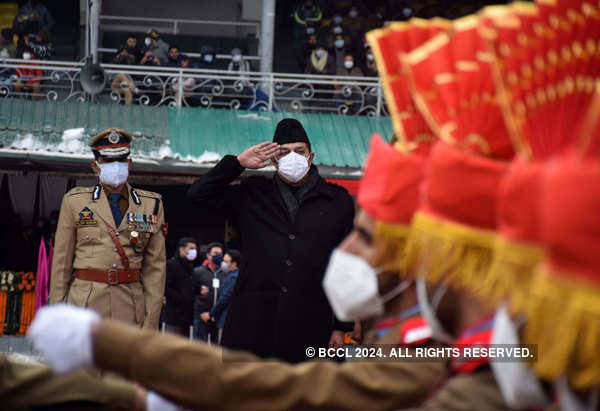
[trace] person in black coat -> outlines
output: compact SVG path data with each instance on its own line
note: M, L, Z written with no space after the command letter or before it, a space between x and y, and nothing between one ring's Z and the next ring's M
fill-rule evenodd
M244 258L230 304L222 341L224 346L253 352L263 357L274 357L291 362L306 361L305 352L306 347L343 346L344 332L353 329L353 323L342 323L335 318L322 287L322 281L330 254L352 228L354 213L354 201L343 187L325 182L312 162L314 157L308 137L303 127L297 120L287 118L278 123L273 143L265 142L246 150L237 157L229 154L190 187L187 195L200 206L212 208L237 221L241 238L241 250ZM273 178L254 176L244 180L240 185L229 185L247 169L258 169L269 165L271 160L278 171Z
M166 264L166 274L165 291L166 303L164 313L164 319L167 331L187 337L193 320L193 307L195 294L198 292L198 285L194 276L193 263L197 256L197 247L196 240L192 238L186 237L178 241L178 250L175 256L169 259Z

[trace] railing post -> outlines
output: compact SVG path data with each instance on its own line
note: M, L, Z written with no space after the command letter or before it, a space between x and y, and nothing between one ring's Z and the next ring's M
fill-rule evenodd
M382 98L383 100L382 91L382 85L380 77L378 80L377 89L377 116L381 116L382 104Z
M179 21L175 20L173 22L173 33L174 35L178 35L178 22Z
M178 90L177 101L177 105L178 107L182 107L183 93L183 70L181 69L180 68L179 73Z
M268 110L269 112L273 111L274 90L274 77L273 73L270 73L269 78L269 95Z

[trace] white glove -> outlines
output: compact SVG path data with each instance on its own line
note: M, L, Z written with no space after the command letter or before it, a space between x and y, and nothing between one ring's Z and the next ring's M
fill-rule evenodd
M27 337L49 362L54 371L59 374L64 374L78 369L91 367L93 363L92 339L91 334L92 326L101 322L100 316L94 311L65 304L57 304L41 308L37 313L27 333Z
M183 411L184 409L179 407L172 403L167 400L158 394L152 391L149 391L146 397L146 411Z

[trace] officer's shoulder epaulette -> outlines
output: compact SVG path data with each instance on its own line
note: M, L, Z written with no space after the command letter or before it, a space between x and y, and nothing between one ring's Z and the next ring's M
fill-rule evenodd
M135 189L135 191L139 196L151 198L156 198L160 200L161 200L162 196L158 193L145 190L143 190Z
M74 187L66 193L66 196L70 196L78 194L91 193L94 189L94 187Z

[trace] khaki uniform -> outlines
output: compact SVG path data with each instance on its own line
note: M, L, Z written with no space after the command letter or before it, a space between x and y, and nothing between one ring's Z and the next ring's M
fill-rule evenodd
M328 361L312 361L295 365L273 361L263 361L251 354L223 349L219 350L201 343L191 342L181 338L133 328L114 321L105 321L100 325L94 338L94 358L96 365L103 369L116 372L191 409L271 411L269 410L391 410L420 405L435 385L439 383L445 372L445 364L438 362L402 362L398 360L386 360L367 362L347 362L340 364Z
M94 377L84 372L80 372L67 376L57 376L47 367L42 365L22 364L15 362L0 353L0 409L5 410L26 410L44 406L56 405L75 402L84 402L88 405L83 409L110 409L131 410L136 398L136 389L133 384L121 380L106 378L102 379Z
M157 329L164 291L166 270L165 241L163 230L164 211L160 195L152 192L137 190L126 184L129 195L128 208L119 227L115 227L115 223L105 191L100 184L94 187L77 187L69 191L63 198L57 230L51 277L50 303L64 302L93 309L104 318L116 319L129 323ZM111 285L107 282L89 281L73 277L76 269L100 270L105 271L125 268L108 229L107 224L115 230L130 264L129 270L141 270L141 281ZM145 219L149 222L131 222L131 218ZM132 232L139 234L137 242L132 242Z

